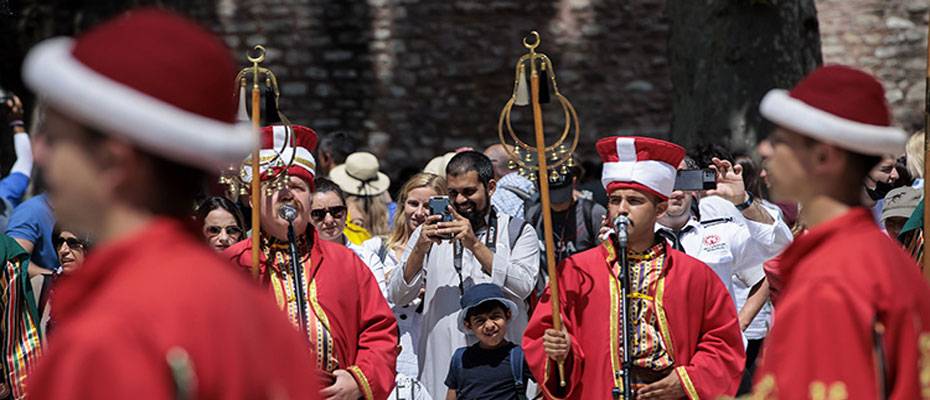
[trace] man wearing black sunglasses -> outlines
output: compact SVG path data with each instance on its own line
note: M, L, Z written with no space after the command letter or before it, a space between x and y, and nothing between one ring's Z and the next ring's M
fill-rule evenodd
M357 255L343 244L342 229L345 224L345 203L322 186L333 183L321 183L322 195L314 196L315 161L310 151L316 144L316 133L308 128L297 126L272 126L262 130L262 159L270 162L260 165L263 188L261 229L262 249L260 280L292 323L304 330L321 374L319 378L324 398L386 398L394 384L394 367L396 356L397 332L396 321L372 273ZM302 279L295 279L288 237L288 222L279 214L285 205L296 209L296 218L292 221ZM246 271L252 267L251 240L244 240L228 248L223 254ZM286 179L283 186L269 191L270 183L279 178ZM287 169L271 166L276 157ZM286 171L286 178L278 174Z

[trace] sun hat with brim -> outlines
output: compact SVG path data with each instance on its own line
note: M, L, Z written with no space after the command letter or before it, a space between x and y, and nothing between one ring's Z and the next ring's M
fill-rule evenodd
M430 160L424 168L423 171L437 175L441 177L446 177L446 167L451 159L455 156L456 152L448 152L444 154L437 156Z
M503 291L500 286L490 283L482 283L471 287L465 291L460 300L461 309L459 315L459 325L463 324L466 316L470 310L490 301L497 301L501 303L514 315L517 311L517 305L511 300L507 299Z
M885 197L880 221L884 222L891 217L910 218L916 208L922 197L922 191L915 188L908 186L892 189Z
M23 81L45 102L68 117L111 136L120 137L152 153L184 164L215 171L240 162L259 141L249 124L236 124L236 102L231 89L235 74L235 66L227 48L216 36L183 17L159 9L137 9L96 27L75 39L61 37L45 40L31 49L23 63Z
M377 157L373 154L366 152L356 152L348 156L345 163L334 167L330 172L329 178L339 186L341 190L347 194L351 195L367 197L380 195L389 189L391 181L388 176L378 171L380 167Z
M859 154L880 156L887 155L897 155L903 152L908 137L904 131L891 125L891 114L886 101L883 87L874 77L864 72L841 65L819 67L806 77L791 90L773 89L763 97L759 109L762 116L775 124L809 137Z

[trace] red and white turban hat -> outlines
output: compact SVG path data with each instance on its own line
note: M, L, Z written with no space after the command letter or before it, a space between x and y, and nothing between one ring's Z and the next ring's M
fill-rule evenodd
M213 172L240 161L255 146L256 138L249 126L237 124L234 91L235 66L226 46L211 33L184 18L166 11L140 8L90 30L76 39L60 37L41 42L29 52L24 62L23 77L27 85L52 107L79 122L113 136L123 138L147 151L181 163Z
M677 168L685 156L685 150L681 147L672 143L658 139L642 137L620 137L616 136L600 139L595 145L603 163L602 182L608 194L618 189L630 188L652 194L666 201L673 191L677 173Z
M316 132L310 128L298 125L291 125L289 131L285 125L264 126L261 131L260 169L261 177L263 181L281 172L282 169L290 165L287 170L288 175L299 177L308 182L312 189L315 175L315 160L311 152L316 150L318 136ZM246 182L251 182L251 162L248 158L243 165L242 176Z
M860 154L880 156L902 154L908 135L902 130L891 126L891 117L882 86L875 78L866 73L846 66L833 65L821 67L811 73L789 92L781 89L773 89L766 94L760 105L760 113L775 124L810 137Z

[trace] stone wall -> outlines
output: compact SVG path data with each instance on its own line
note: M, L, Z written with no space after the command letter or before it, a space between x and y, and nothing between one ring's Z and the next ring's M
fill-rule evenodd
M338 128L361 134L390 170L422 166L430 157L461 146L482 147L497 141L497 124L500 110L512 92L515 60L525 52L520 39L533 28L542 34L542 51L549 55L555 65L560 90L572 101L580 114L583 152L593 153L593 141L600 136L619 133L642 133L666 137L670 126L670 82L666 53L667 22L664 17L664 0L623 1L573 0L545 1L495 0L486 1L390 0L344 1L300 0L218 0L215 14L201 19L221 34L245 66L245 51L257 43L268 46L268 66L280 77L283 109L293 122L306 124L324 133ZM563 123L560 109L553 103L547 122L549 136L557 135ZM518 118L518 127L530 135L528 119Z
M132 5L157 4L189 14L222 35L244 67L246 51L255 43L268 46L268 64L280 77L283 110L295 122L312 126L322 133L341 128L358 133L382 159L386 169L419 168L432 156L461 146L482 147L496 141L499 111L512 90L514 61L525 51L519 42L524 34L534 28L543 36L542 51L548 53L555 64L560 89L576 105L581 121L581 151L591 157L595 138L611 134L643 134L668 138L671 127L672 88L668 46L669 26L665 0L559 0L537 1L503 0L203 0L195 2L176 0L24 0L16 2L0 0L0 33L17 39L0 42L7 59L20 59L35 41L55 34L69 34ZM824 61L856 65L875 72L886 86L897 122L910 130L922 124L928 3L924 0L817 0ZM18 62L7 62L0 66L0 86L22 93ZM554 105L546 122L550 136L561 126L561 113ZM11 163L11 143L1 141L0 156L4 165ZM530 134L525 111L516 118L522 131Z
M925 0L818 0L817 5L821 24L822 52L825 63L841 63L859 67L876 74L886 89L886 96L893 110L895 123L911 131L922 128L926 85L928 14L929 3Z

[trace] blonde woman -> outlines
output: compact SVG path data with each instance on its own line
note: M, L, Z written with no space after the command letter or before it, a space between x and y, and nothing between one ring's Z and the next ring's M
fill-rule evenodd
M428 205L431 196L447 194L445 179L433 173L417 173L405 183L398 195L398 209L393 220L393 229L386 238L375 237L365 242L362 246L376 253L383 263L385 276L389 276L395 271L408 240L416 228L426 220L430 213ZM426 390L421 388L416 379L419 373L416 349L420 333L420 298L406 305L392 305L400 332L401 352L397 361L397 387L390 398L402 398L429 399Z

